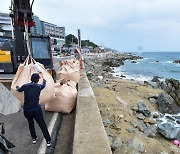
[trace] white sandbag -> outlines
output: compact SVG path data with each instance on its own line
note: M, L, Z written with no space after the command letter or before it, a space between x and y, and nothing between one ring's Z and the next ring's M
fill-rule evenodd
M49 102L45 103L45 110L50 111L66 113L70 113L74 108L76 104L77 94L77 90L75 86L77 84L74 82L69 80L65 81L66 80L60 80L62 81L57 81L55 85L55 98Z
M66 64L72 65L70 66L77 68L75 69L79 69L79 67L80 65L78 60L74 59L70 59L66 61Z
M37 69L37 66L39 71L40 69L43 74L44 78L47 82L46 83L46 87L41 91L40 98L40 103L44 103L54 98L54 87L55 87L53 78L52 77L49 73L44 67L43 65L37 62L31 57L28 56L23 64L20 64L11 85L11 91L18 99L22 104L23 106L24 102L24 94L22 91L21 93L16 91L16 86L17 86L21 87L23 84L30 83L31 81L31 76L33 73L37 73L35 69L35 66ZM41 84L43 83L43 78L41 77L38 83Z
M68 64L64 65L63 65L60 70L59 70L57 74L58 74L58 79L60 79L60 80L65 78L69 78L68 79L73 81L77 83L79 82L80 76L79 69L76 68Z
M62 85L63 84L67 84L71 86L76 87L77 83L73 81L68 79L69 78L64 78L60 80L57 80L57 83L60 83Z
M75 67L74 68L79 70L80 66L79 68L80 64L79 61L75 59L68 59L70 60L60 61L59 62L60 67L64 66L65 65L70 65L71 67Z

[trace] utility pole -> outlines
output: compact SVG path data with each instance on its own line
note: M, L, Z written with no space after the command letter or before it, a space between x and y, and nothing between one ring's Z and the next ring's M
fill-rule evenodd
M78 29L78 48L81 49L81 36L80 29Z

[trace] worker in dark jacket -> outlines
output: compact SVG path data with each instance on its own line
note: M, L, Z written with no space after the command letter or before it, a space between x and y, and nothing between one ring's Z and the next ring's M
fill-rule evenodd
M18 92L23 92L24 90L24 105L23 107L24 111L24 115L26 118L29 124L29 128L33 142L34 145L37 141L37 136L35 130L34 123L34 119L35 119L41 129L42 132L45 138L47 143L47 147L49 147L51 144L51 139L48 131L47 126L44 120L42 111L41 107L39 103L39 98L41 90L42 90L45 88L46 84L46 80L44 78L42 84L38 84L39 79L40 77L38 73L34 73L33 75L32 73L31 80L33 82L25 84L20 87L17 86L16 88ZM41 75L43 78L42 72Z

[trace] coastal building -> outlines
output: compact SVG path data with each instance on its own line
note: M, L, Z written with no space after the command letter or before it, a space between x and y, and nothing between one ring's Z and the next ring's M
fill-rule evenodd
M33 17L34 23L35 21L35 26L33 27L31 27L31 33L34 35L47 35L51 37L54 41L54 48L57 48L59 50L65 43L65 39L66 35L65 31L65 27L61 27L51 23L45 21L41 21L38 16L34 15ZM0 11L0 25L1 25L3 30L0 33L1 36L10 37L12 36L12 29L11 22L11 18L8 13L1 13Z
M43 34L48 35L52 37L63 39L65 39L65 27L60 27L54 24L43 21L42 22L43 30Z
M32 34L37 35L43 35L43 27L42 22L39 18L38 16L33 16L33 21L35 22L35 26L31 28L31 30Z
M54 43L55 49L56 47L59 51L60 49L65 43L65 38L66 36L65 31L65 27L60 27L54 24L48 22L42 21L43 30L43 34L46 35L48 35L54 39Z
M0 12L0 24L2 27L2 31L0 35L3 36L7 37L11 37L12 35L12 29L11 22L11 18L8 13L4 13Z

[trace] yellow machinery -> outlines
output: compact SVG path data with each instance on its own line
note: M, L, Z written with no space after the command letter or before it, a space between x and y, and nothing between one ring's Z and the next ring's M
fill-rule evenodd
M12 52L11 50L12 50L11 45L8 41L8 43L6 42L1 42L0 51L0 72L9 73L9 72L13 72L13 68L12 55L11 56Z
M10 51L6 51L0 50L0 63L11 63L11 52Z

